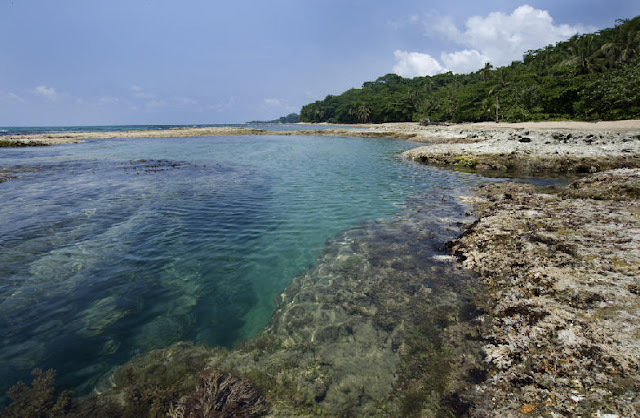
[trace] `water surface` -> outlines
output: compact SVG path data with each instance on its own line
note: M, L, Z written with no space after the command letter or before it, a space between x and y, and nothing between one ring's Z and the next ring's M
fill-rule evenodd
M0 359L1 393L35 367L57 369L59 387L72 387L81 393L89 391L100 376L137 354L182 340L229 347L255 333L269 321L274 301L293 278L311 267L329 239L348 228L401 213L409 201L423 200L436 217L443 204L465 188L484 181L474 174L448 171L404 161L398 154L416 145L400 140L295 136L232 136L195 138L92 140L81 144L36 148L3 149L0 153L0 166L17 177L0 185Z

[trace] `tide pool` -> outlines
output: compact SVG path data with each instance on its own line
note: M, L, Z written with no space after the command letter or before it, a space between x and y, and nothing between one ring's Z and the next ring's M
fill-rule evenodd
M472 174L444 170L404 161L399 154L417 144L399 140L294 136L231 136L195 138L93 140L80 144L38 148L3 149L0 153L0 166L15 178L0 184L0 389L2 393L19 379L27 381L33 367L57 369L57 387L73 388L80 394L89 392L103 374L137 354L182 341L229 347L255 334L269 322L275 300L294 277L313 267L328 240L343 231L383 218L391 218L407 210L407 203L433 211L434 219L459 192L486 180Z

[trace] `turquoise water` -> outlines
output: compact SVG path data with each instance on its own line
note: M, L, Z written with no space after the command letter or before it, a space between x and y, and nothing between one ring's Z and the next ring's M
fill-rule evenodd
M404 212L410 200L437 212L438 205L470 186L486 181L473 174L448 171L404 161L398 154L416 145L400 140L287 136L233 136L196 138L92 140L81 144L36 148L4 148L0 153L0 167L16 177L0 184L0 356L1 393L19 379L27 380L33 367L56 368L58 387L72 387L81 394L90 391L100 376L139 353L183 340L229 347L265 327L274 308L274 300L294 277L311 267L327 241L345 229Z
M352 125L339 125L295 124L263 123L246 123L244 124L208 124L186 125L116 125L94 126L61 126L15 127L4 127L0 126L0 137L4 135L18 135L75 132L114 132L134 130L154 130L180 128L193 128L197 127L201 128L212 127L243 127L257 129L263 129L271 131L310 130L343 129L361 129L361 127Z

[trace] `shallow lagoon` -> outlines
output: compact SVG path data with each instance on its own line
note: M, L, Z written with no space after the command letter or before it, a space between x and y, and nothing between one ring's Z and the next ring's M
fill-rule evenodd
M252 335L268 323L276 299L293 278L312 267L328 240L345 230L382 218L391 218L406 211L409 203L431 209L433 218L448 216L458 192L486 180L471 174L423 166L402 160L398 154L416 145L400 140L283 136L243 136L175 139L96 140L76 145L26 149L3 149L0 164L18 177L0 184L0 334L0 372L2 393L18 379L28 380L30 370L35 367L58 369L58 387L73 387L81 393L91 390L100 376L139 353L183 340L227 347Z

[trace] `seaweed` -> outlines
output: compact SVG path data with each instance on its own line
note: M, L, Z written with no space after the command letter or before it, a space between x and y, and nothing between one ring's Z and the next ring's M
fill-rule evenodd
M226 372L219 369L211 369L204 372L199 378L195 391L183 397L176 403L170 406L168 416L172 418L180 418L191 417L195 418L206 417L250 417L262 415L269 410L265 399L256 385L249 379L230 372Z
M33 380L30 387L21 381L14 385L8 390L7 395L11 399L11 404L4 409L0 415L3 418L24 418L37 417L50 418L67 416L71 409L71 391L64 391L59 394L57 398L54 396L55 390L54 385L55 375L55 371L51 369L45 372L37 368L32 371Z

